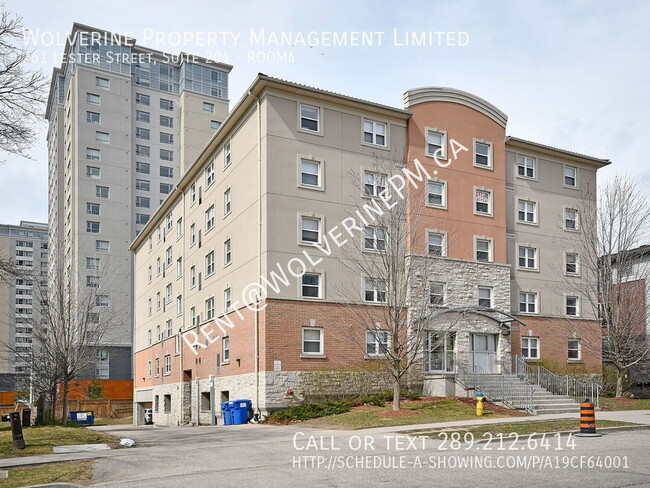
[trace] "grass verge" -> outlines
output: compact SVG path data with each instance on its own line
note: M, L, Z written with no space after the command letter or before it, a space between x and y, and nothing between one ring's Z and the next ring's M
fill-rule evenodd
M133 425L133 417L125 417L127 418L107 419L96 419L93 425L96 426L119 425Z
M418 430L410 431L409 434L437 438L438 434L445 432L450 435L455 432L459 433L461 437L467 433L471 433L476 440L489 437L488 434L496 435L501 434L507 436L513 432L521 436L537 433L548 433L572 431L579 431L579 421L576 419L559 419L561 420L541 421L528 421L461 427L445 429L427 430ZM597 420L596 423L597 428L602 427L608 427L638 425L633 423L619 421Z
M600 397L600 405L602 409L611 410L650 410L650 399L641 399L619 398L608 398Z
M52 454L54 446L62 445L93 444L104 443L109 444L112 448L118 447L118 441L114 438L106 434L77 426L37 426L22 429L26 445L26 449L18 450L13 448L12 436L10 427L6 426L0 429L0 458L21 457L42 454Z
M412 403L402 402L402 410L394 414L390 407L359 407L345 413L323 417L305 421L303 425L322 428L341 429L359 429L379 427L409 425L475 419L475 407L468 403L454 399L445 399L443 400L414 402ZM491 418L504 417L506 413L497 413L486 411L483 418Z
M83 484L93 478L93 460L84 460L40 465L9 468L9 477L0 481L0 485L4 488L16 488L31 485L36 485L50 483L72 483Z

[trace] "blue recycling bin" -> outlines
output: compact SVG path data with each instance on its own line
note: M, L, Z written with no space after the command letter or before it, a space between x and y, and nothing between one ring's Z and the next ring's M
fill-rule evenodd
M69 420L78 423L82 425L94 425L94 411L74 411L69 413Z
M224 425L232 425L232 411L230 408L229 404L233 402L223 402L222 401L221 406L223 421Z
M237 425L244 424L248 421L248 413L252 403L251 400L244 399L239 399L229 403L233 413L233 425Z

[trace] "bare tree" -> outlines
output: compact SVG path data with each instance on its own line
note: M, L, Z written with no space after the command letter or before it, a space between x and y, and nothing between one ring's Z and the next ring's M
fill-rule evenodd
M347 272L364 280L363 296L360 297L358 280L337 286L337 293L342 297L348 324L338 324L338 333L366 356L373 357L373 368L362 368L389 379L393 392L392 410L399 410L401 390L410 371L421 362L427 327L431 325L431 298L429 284L433 266L422 266L421 260L413 258L413 245L417 242L424 243L424 230L420 223L420 214L423 206L414 202L424 201L423 187L427 180L422 181L410 207L408 193L413 187L405 188L401 193L390 185L391 177L404 174L401 170L407 166L402 159L376 156L366 174L351 173L352 177L370 198L354 208L351 216L363 230L363 234L350 239L339 251L337 256ZM350 199L359 200L354 194ZM386 203L381 197L382 193L386 198Z
M2 3L0 7L0 150L9 153L26 157L26 152L33 144L38 133L37 129L42 120L47 81L42 72L30 70L27 66L32 52L24 45L22 18L9 12Z
M17 277L19 273L15 265L15 262L11 259L0 256L0 282L9 283L16 277Z
M103 301L109 287L108 280L102 281L98 275L95 281L88 282L84 288L76 289L73 281L64 268L64 259L57 259L49 277L48 288L40 286L40 282L35 282L34 293L34 301L42 304L41 313L33 320L33 345L29 352L13 351L18 357L22 357L28 365L33 388L40 393L44 393L49 398L50 416L54 416L59 395L63 406L61 421L66 422L68 414L68 399L71 383L80 377L94 373L98 352L106 342L105 338L115 323L116 311L104 306ZM108 276L107 270L103 270L102 277Z
M584 350L610 363L616 371L616 396L623 395L623 381L626 370L644 359L650 350L650 344L645 337L646 318L649 312L645 292L645 283L650 277L650 266L647 259L650 248L640 247L647 241L650 218L650 206L642 190L636 182L624 177L616 177L596 194L595 189L587 189L580 201L578 211L580 230L578 241L578 260L575 271L587 278L577 286L595 315L601 320L602 330L594 331L591 337L584 338Z

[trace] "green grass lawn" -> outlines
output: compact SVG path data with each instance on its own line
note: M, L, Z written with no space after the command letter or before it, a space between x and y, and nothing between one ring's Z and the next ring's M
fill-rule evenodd
M305 421L303 425L325 428L340 429L354 429L421 424L459 420L466 420L478 418L475 414L475 407L456 400L440 400L434 401L411 403L402 403L402 408L409 411L418 412L418 415L410 416L382 416L382 414L391 412L391 407L357 409L341 414L322 417ZM483 418L494 418L505 416L486 411Z
M4 488L16 488L30 485L52 483L70 483L83 484L93 478L93 460L85 460L81 461L75 461L32 466L9 468L9 478L0 480L0 485Z
M639 399L617 398L608 398L600 397L600 405L602 409L613 410L650 410L650 399Z
M114 448L118 446L116 439L103 433L80 427L44 426L24 428L23 433L26 445L26 448L21 450L14 449L10 427L6 426L0 429L0 458L19 457L41 454L49 454L53 453L53 446L62 445L88 444L105 443Z
M579 419L560 419L562 420L540 421L527 421L474 426L462 427L450 429L420 430L409 431L410 434L438 438L438 434L442 432L446 432L450 435L456 431L462 436L466 433L471 433L476 440L482 439L484 435L490 433L494 435L501 434L505 436L515 432L519 435L529 435L535 433L547 433L556 432L579 431ZM617 421L596 420L596 428L632 425L639 425L633 423Z

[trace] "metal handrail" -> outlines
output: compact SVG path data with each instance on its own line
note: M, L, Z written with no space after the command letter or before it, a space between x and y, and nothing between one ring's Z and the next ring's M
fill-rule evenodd
M560 375L553 372L542 366L532 366L527 363L520 354L515 357L515 374L520 378L530 384L537 385L556 395L565 395L572 398L579 403L587 399L592 401L596 404L596 408L600 408L600 385L594 382L581 382L577 380L569 375Z
M467 389L475 389L482 392L490 399L494 401L500 401L509 407L515 409L523 409L529 412L533 413L533 399L534 387L528 383L514 384L507 379L503 374L490 374L484 371L479 366L474 366L472 372L465 372L457 374L456 379L461 384Z

